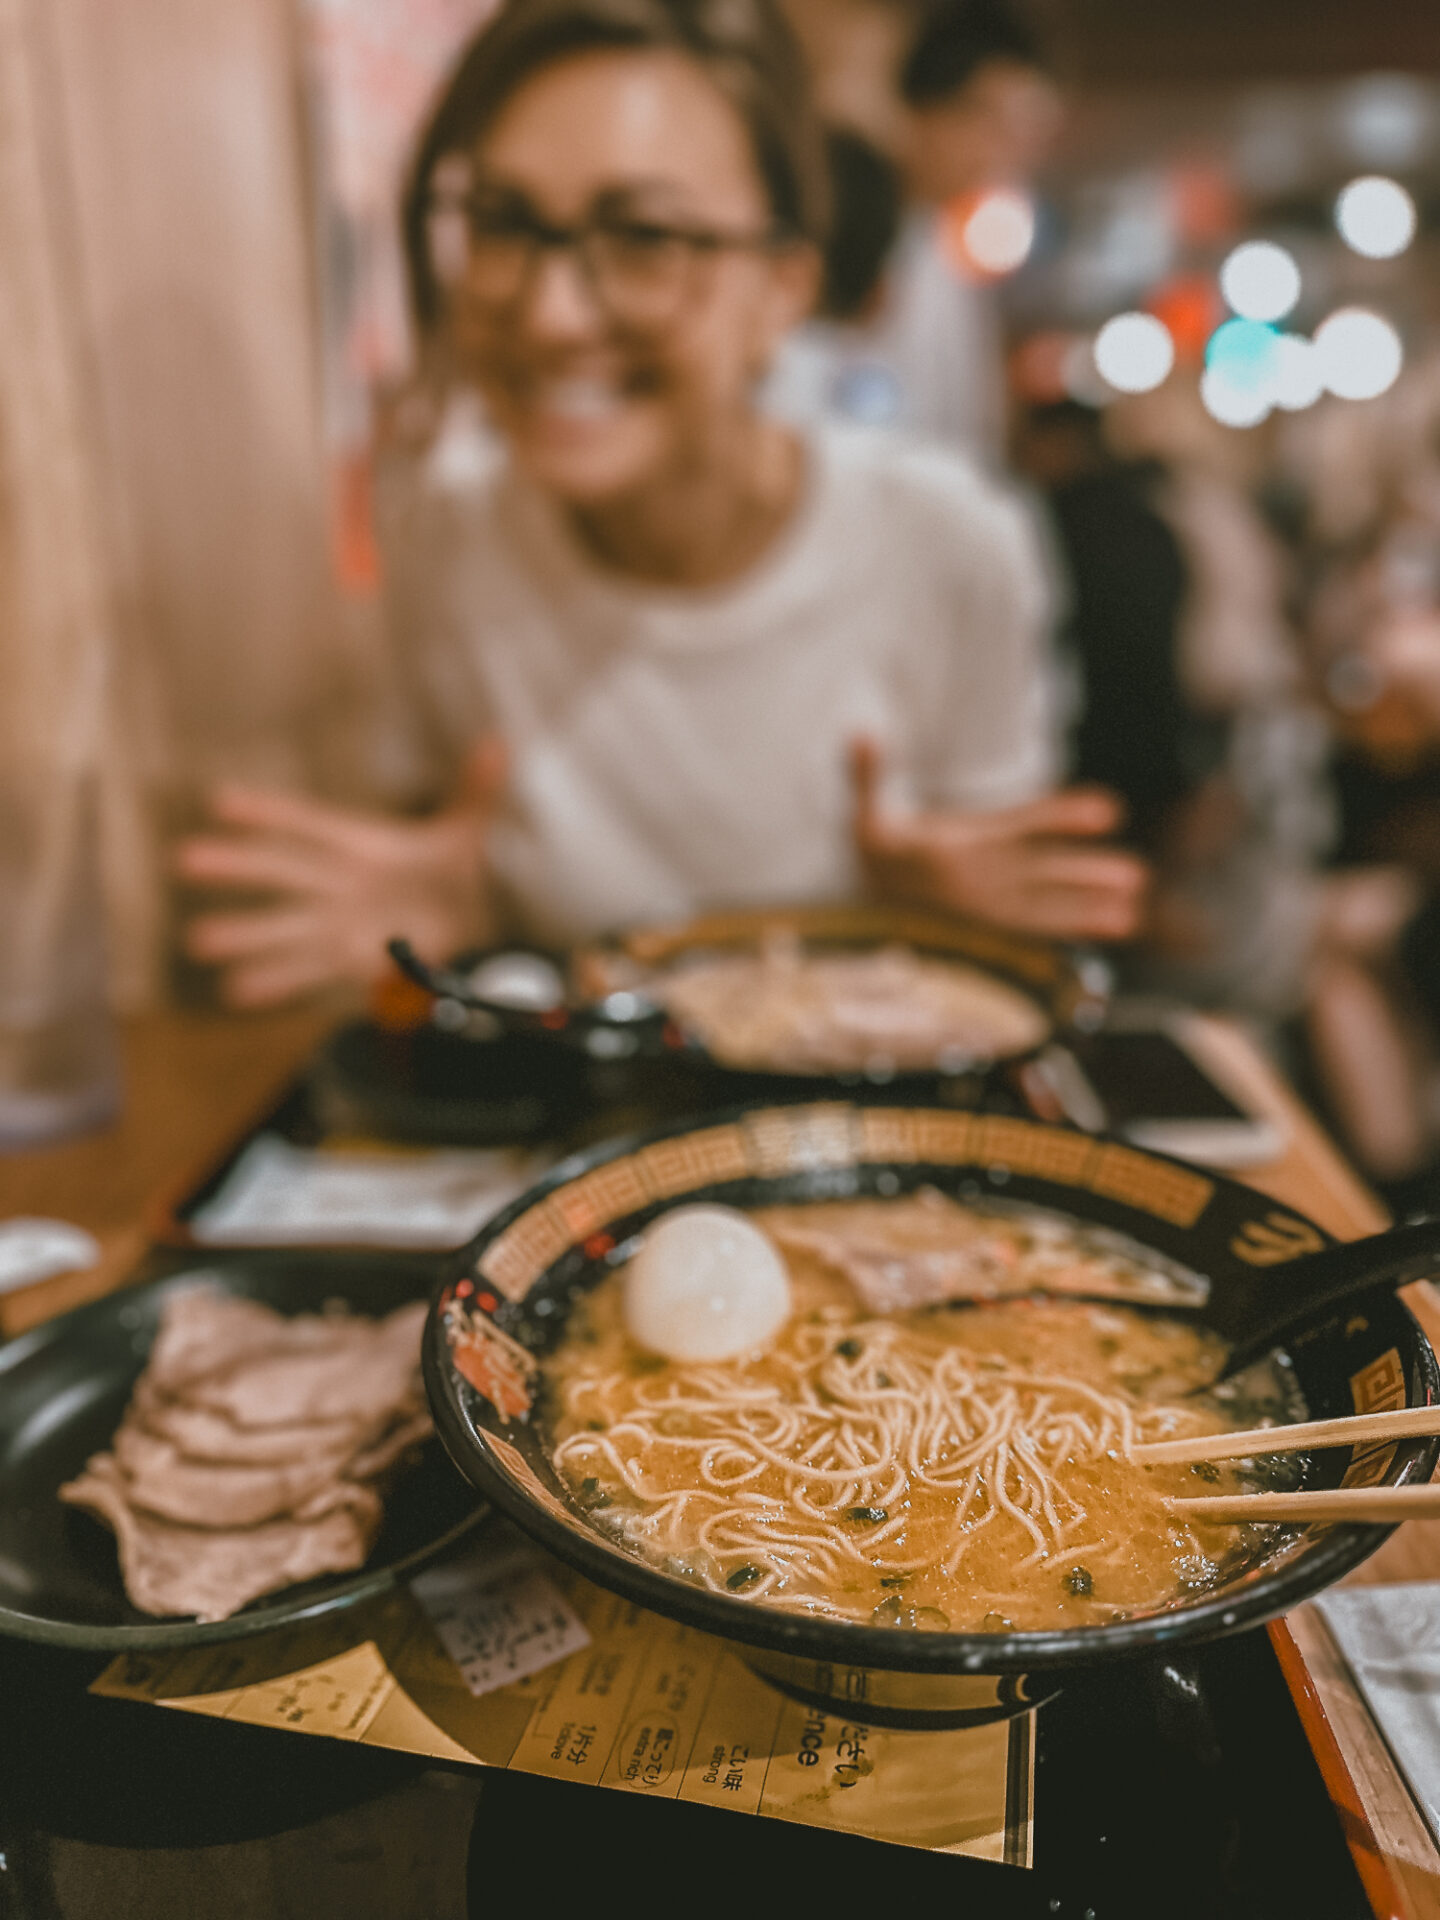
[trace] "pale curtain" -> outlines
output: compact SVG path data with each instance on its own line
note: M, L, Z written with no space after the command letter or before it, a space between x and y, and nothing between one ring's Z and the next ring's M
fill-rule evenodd
M0 1084L18 1093L28 1080L30 1054L58 1012L61 957L78 936L95 948L99 913L94 894L95 775L102 759L114 611L90 418L93 408L76 300L68 202L49 109L52 74L29 0L0 0L0 944Z
M364 750L374 700L372 610L343 607L330 584L308 169L296 24L286 0L0 0L0 281L0 562L7 731L62 781L84 766L103 775L106 863L118 997L132 1004L164 994L173 899L164 873L168 841L212 778L238 776L363 798L367 782Z

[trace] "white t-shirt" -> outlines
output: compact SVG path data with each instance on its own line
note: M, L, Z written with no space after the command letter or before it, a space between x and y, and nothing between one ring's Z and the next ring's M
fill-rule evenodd
M491 860L527 936L561 943L619 926L718 906L844 899L859 885L849 828L848 742L866 732L883 741L900 801L984 809L1015 803L1047 788L1054 774L1044 573L1027 516L956 454L884 434L829 428L810 441L806 494L795 521L764 560L738 582L703 591L646 587L605 570L583 551L554 505L504 464L464 486L419 486L390 522L392 609L402 668L433 738L455 759L482 732L498 731L511 751L512 789L491 841Z

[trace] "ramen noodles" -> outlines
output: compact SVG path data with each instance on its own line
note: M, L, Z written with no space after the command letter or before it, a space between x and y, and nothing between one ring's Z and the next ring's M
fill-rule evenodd
M847 1202L818 1209L780 1208L752 1215L786 1253L797 1310L765 1349L719 1364L663 1362L631 1342L622 1319L622 1275L609 1276L578 1307L546 1370L553 1461L581 1506L627 1550L694 1584L771 1607L861 1623L961 1631L1066 1629L1153 1610L1219 1583L1260 1530L1193 1524L1171 1513L1166 1497L1254 1485L1258 1462L1141 1468L1126 1457L1133 1444L1253 1422L1257 1408L1230 1384L1192 1399L1219 1374L1225 1348L1203 1327L1109 1303L1029 1297L872 1312L830 1254L805 1246L794 1225L807 1210L825 1214L831 1232Z

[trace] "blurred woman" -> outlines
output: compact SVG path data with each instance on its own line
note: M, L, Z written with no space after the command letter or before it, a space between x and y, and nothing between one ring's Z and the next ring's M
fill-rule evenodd
M230 999L253 1005L382 970L386 937L404 932L430 957L511 935L561 942L613 925L728 903L837 898L862 887L1051 935L1118 938L1133 928L1145 872L1133 857L1094 844L1115 825L1115 805L1094 791L1052 795L1043 576L1022 515L958 457L878 436L825 431L807 439L760 412L754 397L781 340L812 306L826 217L824 161L797 52L770 0L511 0L462 61L421 145L405 215L415 306L435 363L477 389L505 452L463 487L413 486L388 530L395 630L416 707L455 772L452 799L428 820L378 820L290 796L230 790L215 799L220 827L182 850L184 873L207 884L273 891L273 906L205 915L190 929L191 952L221 967Z

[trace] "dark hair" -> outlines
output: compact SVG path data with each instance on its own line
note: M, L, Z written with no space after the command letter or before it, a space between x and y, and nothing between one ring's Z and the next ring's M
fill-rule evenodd
M520 86L543 69L568 57L594 50L674 50L694 58L735 106L747 128L780 234L820 243L828 227L829 191L823 146L801 51L775 0L508 0L468 46L432 114L415 156L403 200L402 226L413 307L422 330L435 326L443 304L426 242L428 198L436 165L447 153L469 153Z
M921 108L945 102L961 91L982 67L993 62L1006 62L1045 71L1047 63L1039 40L1027 23L1003 0L940 0L931 8L901 67L898 86L907 105Z
M859 315L875 291L900 228L904 195L897 166L867 140L848 129L831 129L826 136L832 191L832 221L824 252L824 280L821 309L829 318L845 320Z

